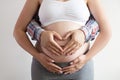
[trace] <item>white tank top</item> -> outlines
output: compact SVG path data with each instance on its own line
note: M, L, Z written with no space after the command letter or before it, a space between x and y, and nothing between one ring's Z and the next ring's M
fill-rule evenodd
M69 21L73 22L78 23L82 26L84 26L87 20L89 19L90 13L86 4L84 0L70 0L63 2L62 2L58 0L43 0L40 7L39 13L40 21L42 25L42 27L47 26L53 23L61 21Z

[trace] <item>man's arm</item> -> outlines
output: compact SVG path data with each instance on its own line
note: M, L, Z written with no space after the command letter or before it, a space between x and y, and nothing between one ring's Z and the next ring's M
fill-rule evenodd
M28 25L27 27L27 31L30 36L31 36L32 40L36 40L39 41L40 35L40 34L45 30L41 28L39 23L33 19Z
M86 40L86 42L94 40L96 36L99 31L99 27L97 23L93 17L92 15L91 15L85 26L84 25L81 29L84 33L86 38L85 42Z
M87 21L86 25L81 28L81 29L84 33L85 34L86 40L85 39L86 42L94 40L95 37L99 30L99 27L97 23L93 17L91 16L89 20ZM35 40L39 41L40 34L43 33L41 32L45 30L40 27L40 23L37 21L33 19L29 24L27 28L27 31L33 40ZM39 18L37 17L36 17L37 19Z

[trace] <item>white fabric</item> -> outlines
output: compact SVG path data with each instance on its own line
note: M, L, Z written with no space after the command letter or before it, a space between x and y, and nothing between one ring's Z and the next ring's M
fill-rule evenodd
M43 0L42 4L41 4L39 12L40 22L41 22L43 27L46 26L47 26L53 23L61 21L69 21L73 22L78 23L82 26L84 26L87 20L89 19L90 13L86 4L84 0L69 0L65 2L62 2L58 0Z

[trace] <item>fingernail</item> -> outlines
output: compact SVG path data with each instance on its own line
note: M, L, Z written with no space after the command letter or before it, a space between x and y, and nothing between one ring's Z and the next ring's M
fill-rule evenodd
M72 65L73 63L74 62L69 63Z
M63 74L67 74L69 73L65 73Z
M53 59L52 62L55 62Z
M60 74L64 73L62 72L64 71L60 71Z

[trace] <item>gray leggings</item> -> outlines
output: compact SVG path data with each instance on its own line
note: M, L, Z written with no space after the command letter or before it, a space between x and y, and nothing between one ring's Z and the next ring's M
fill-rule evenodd
M31 70L32 72L31 71L32 80L94 80L94 73L93 64L93 60L88 61L84 66L83 68L76 72L72 74L66 74L68 75L64 74L59 74L50 72L40 64L37 60L33 58ZM57 65L61 66L62 67L67 66L70 64L68 63L58 63Z

